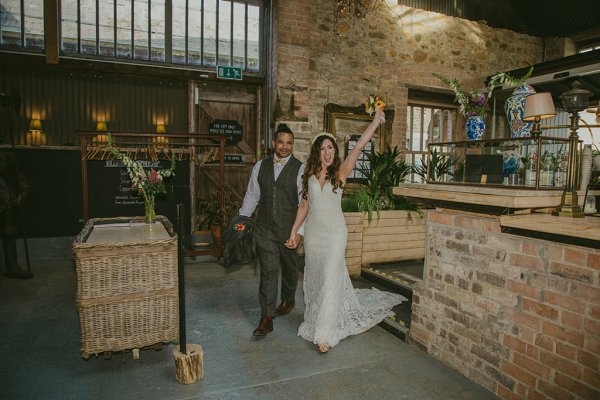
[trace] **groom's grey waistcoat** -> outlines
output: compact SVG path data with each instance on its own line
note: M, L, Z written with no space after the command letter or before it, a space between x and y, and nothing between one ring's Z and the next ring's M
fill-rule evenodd
M296 216L298 205L298 195L297 176L302 163L292 155L283 168L276 181L274 178L273 156L264 159L261 165L257 178L260 188L260 195L259 208L257 216L257 226L261 226L266 229L270 229L275 233L278 240L284 241L288 239Z

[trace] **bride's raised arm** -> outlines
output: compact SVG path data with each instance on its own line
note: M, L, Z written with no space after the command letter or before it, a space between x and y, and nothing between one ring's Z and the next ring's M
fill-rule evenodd
M345 182L346 178L350 175L355 166L359 156L362 150L371 139L374 133L381 123L381 119L385 117L385 112L381 109L376 109L373 120L369 126L365 131L342 163L340 167L339 177Z

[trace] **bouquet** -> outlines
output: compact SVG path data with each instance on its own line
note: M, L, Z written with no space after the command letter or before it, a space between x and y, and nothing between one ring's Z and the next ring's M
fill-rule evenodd
M385 103L381 98L380 96L370 95L369 95L364 104L365 106L365 111L370 115L372 115L376 110L377 109L384 109L385 107ZM382 123L385 122L385 118L382 117L381 120Z
M459 113L466 117L476 116L485 117L489 114L490 108L488 101L488 94L492 92L484 89L477 91L468 91L463 88L461 83L455 79L449 79L434 73L433 75L439 79L453 90L455 94L455 100L459 105Z
M144 170L144 161L134 161L126 155L120 152L112 146L112 138L109 132L108 137L108 148L112 155L126 167L128 174L131 180L132 188L144 199L146 210L146 222L155 220L154 201L155 194L166 193L166 187L164 181L166 177L174 176L175 164L175 159L174 154L171 158L171 164L169 169L156 170L152 168L148 171Z

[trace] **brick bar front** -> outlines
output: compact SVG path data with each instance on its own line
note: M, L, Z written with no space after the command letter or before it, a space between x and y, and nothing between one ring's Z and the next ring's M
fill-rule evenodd
M440 209L428 211L424 280L414 292L410 340L431 354L504 399L600 399L600 250L502 233L498 217Z

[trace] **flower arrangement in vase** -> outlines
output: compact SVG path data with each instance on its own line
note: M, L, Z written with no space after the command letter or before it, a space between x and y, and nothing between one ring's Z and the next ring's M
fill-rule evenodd
M507 73L499 73L491 77L486 87L478 90L473 91L465 90L460 82L455 79L450 79L433 72L433 76L439 79L453 90L455 95L455 100L459 105L459 113L467 118L466 126L467 138L470 140L480 140L485 130L485 118L489 115L490 111L489 100L492 94L493 90L506 84L511 85L515 85L525 81L532 74L533 68L532 66L524 77L518 78L513 77Z
M131 180L132 188L144 199L145 209L145 223L154 223L156 219L155 206L154 201L157 194L166 193L166 187L164 181L165 178L174 176L175 164L175 158L172 154L170 167L167 169L156 170L152 168L147 172L143 167L143 162L133 160L128 156L120 152L112 146L112 137L108 132L108 148L112 155L126 167L128 174Z

